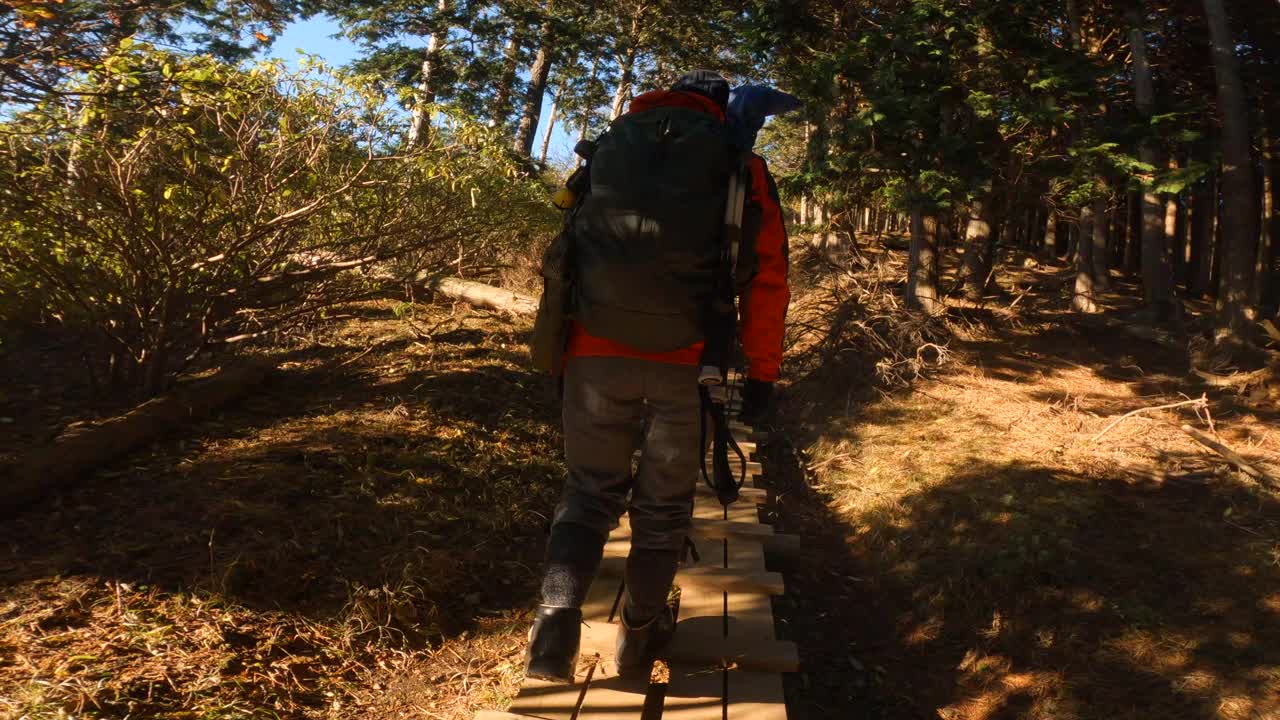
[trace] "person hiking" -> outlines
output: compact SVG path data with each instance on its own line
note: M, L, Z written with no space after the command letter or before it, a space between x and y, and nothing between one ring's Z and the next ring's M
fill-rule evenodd
M765 413L781 363L784 319L789 301L787 240L777 189L763 159L735 139L725 120L731 92L725 79L711 71L695 71L681 77L669 90L643 93L594 144L587 163L585 191L570 215L566 273L573 285L563 358L563 423L567 481L553 519L538 607L525 656L528 677L572 683L578 656L584 599L600 565L606 539L626 510L632 535L615 657L620 674L645 673L675 628L667 600L692 523L692 507L703 449L699 374L705 362L717 276L732 273L739 300L738 337L748 365L742 414L748 421ZM746 189L736 267L725 269L723 240L731 176L738 171ZM633 453L641 454L633 477ZM758 124L747 133L753 144Z

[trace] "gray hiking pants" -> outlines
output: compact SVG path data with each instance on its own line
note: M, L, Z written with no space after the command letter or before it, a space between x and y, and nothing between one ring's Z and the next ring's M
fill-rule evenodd
M565 367L563 421L568 479L553 522L581 524L605 534L616 528L623 511L629 512L633 548L652 550L681 550L691 527L691 516L699 463L700 405L696 367L614 357L573 357ZM632 479L632 455L636 449L642 450L637 471ZM627 491L632 491L628 510Z

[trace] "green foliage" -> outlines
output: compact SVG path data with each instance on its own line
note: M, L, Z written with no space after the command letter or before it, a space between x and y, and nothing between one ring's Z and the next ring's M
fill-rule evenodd
M51 102L22 113L0 128L8 140L0 149L0 275L9 281L0 302L0 323L37 306L45 318L84 335L97 360L121 378L153 390L200 350L288 327L337 302L363 296L375 285L452 265L459 269L495 263L555 223L537 184L518 179L496 132L457 115L446 116L434 143L412 151L401 150L402 121L376 84L314 64L292 74L277 62L241 68L203 56L181 56L134 42L105 58L85 82L110 90L76 107Z

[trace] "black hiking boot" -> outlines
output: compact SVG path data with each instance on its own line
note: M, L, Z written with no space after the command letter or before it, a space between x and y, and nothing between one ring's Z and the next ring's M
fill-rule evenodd
M633 677L639 675L647 675L659 653L663 651L674 633L674 620L670 607L663 609L658 615L642 625L634 627L629 624L625 610L621 615L621 621L618 632L615 651L618 674L625 677Z
M582 613L580 609L543 606L538 608L530 634L526 658L526 676L536 679L572 683L574 679L580 644Z

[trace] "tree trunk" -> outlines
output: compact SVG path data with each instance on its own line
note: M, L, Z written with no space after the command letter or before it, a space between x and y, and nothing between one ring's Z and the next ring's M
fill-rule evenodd
M1255 307L1270 302L1268 288L1274 282L1273 268L1275 264L1277 239L1274 219L1275 211L1274 196L1276 192L1274 147L1272 139L1264 133L1262 140L1262 171L1260 179L1261 191L1260 237L1257 263L1255 269L1255 278L1252 302Z
M530 80L523 113L517 129L513 146L516 153L526 159L531 157L534 140L541 116L543 101L556 47L555 27L550 16L554 11L554 0L548 0L545 7L546 17L539 32L539 48L530 72Z
M559 98L559 94L552 96L552 104L550 110L546 129L541 147L540 156L540 163L546 164L550 143L556 122Z
M1249 340L1254 333L1254 311L1250 303L1258 238L1252 233L1253 181L1247 106L1233 39L1222 0L1203 0L1213 51L1213 60L1222 125L1223 173L1222 181L1223 223L1226 257L1220 294L1217 339L1221 341Z
M1093 225L1092 230L1090 256L1094 286L1098 290L1105 290L1110 288L1109 214L1107 210L1108 202L1104 199L1099 199L1094 202L1091 209L1092 221Z
M1076 227L1077 242L1074 262L1075 270L1075 281L1073 289L1072 307L1076 312L1093 313L1097 311L1094 287L1093 247L1094 210L1092 206L1086 205L1080 210L1080 217Z
M1164 230L1164 208L1158 195L1149 188L1143 191L1142 204L1141 265L1145 300L1155 319L1166 319L1172 310L1172 273L1168 263L1167 242ZM1130 42L1133 61L1136 106L1144 120L1150 120L1154 106L1154 89L1151 71L1146 52L1145 14L1140 3L1131 5L1126 13L1130 29ZM1144 139L1139 146L1139 160L1158 168L1158 153L1151 141Z
M414 93L414 102L408 139L409 144L414 147L426 146L430 141L432 109L436 98L436 74L438 70L440 49L449 34L447 25L429 36L421 67L421 76ZM437 0L437 18L448 12L448 0Z
M980 300L985 294L993 263L994 243L990 214L990 200L976 200L970 209L965 231L965 251L963 259L963 283L966 296L972 300Z
M490 126L506 127L510 120L512 113L512 93L517 77L521 44L519 33L513 29L511 37L507 41L504 53L504 62L499 82L491 109Z
M1140 257L1142 237L1142 195L1138 192L1128 192L1126 203L1127 244L1125 248L1122 266L1125 273L1129 275L1135 274L1140 269Z
M1050 259L1055 258L1058 254L1058 250L1057 246L1058 242L1057 224L1058 222L1056 210L1049 208L1045 225L1043 249L1045 257Z
M1270 136L1268 141L1269 157L1265 169L1268 191L1265 202L1266 214L1264 218L1270 238L1271 246L1271 263L1264 281L1266 283L1263 294L1264 301L1268 304L1280 304L1280 240L1280 157L1277 157L1275 136Z
M616 119L623 114L627 102L631 95L634 78L634 68L637 51L635 45L629 45L619 61L620 74L613 100L611 112L611 120Z
M1199 298L1209 294L1211 287L1214 253L1214 233L1217 211L1216 169L1211 169L1206 178L1199 182L1193 189L1191 215L1191 264L1188 281L1188 291L1191 296ZM1205 144L1205 155L1212 155Z
M939 300L938 288L938 258L936 249L937 235L937 216L923 214L922 210L917 205L911 213L911 234L908 276L907 301L910 306L917 307L929 314L937 314L944 308Z

